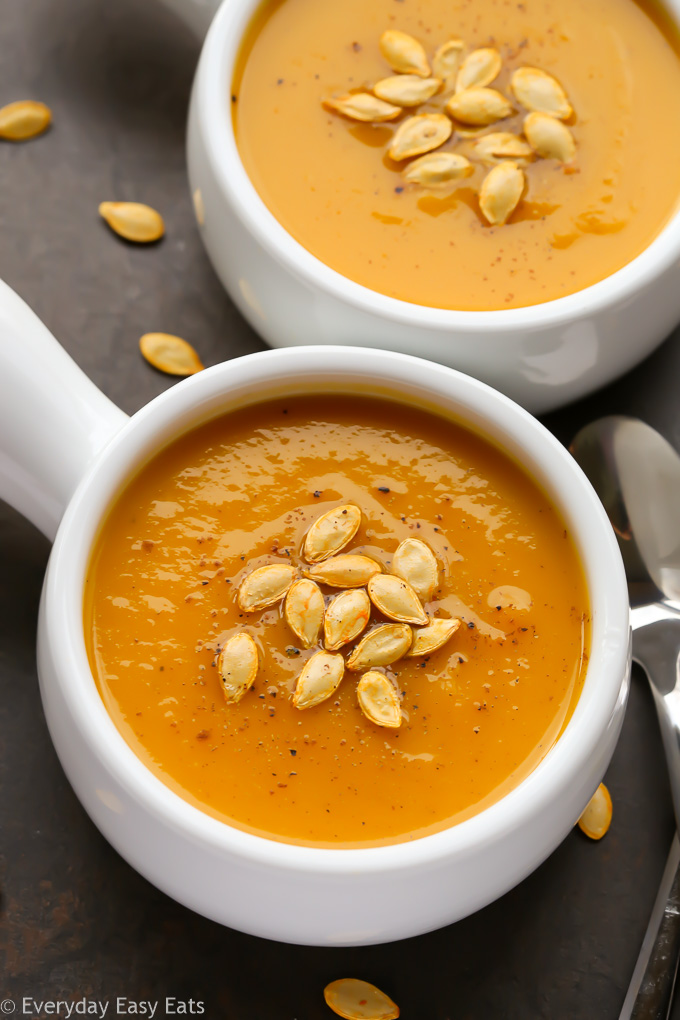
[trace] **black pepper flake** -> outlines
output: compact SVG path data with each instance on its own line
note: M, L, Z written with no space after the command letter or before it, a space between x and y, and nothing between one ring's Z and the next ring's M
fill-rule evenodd
M238 102L237 101L237 96L233 94L232 94L231 98L231 102L234 103Z
M208 580L205 580L201 582L202 586L206 586L209 583Z
M285 649L287 657L294 657L300 654L300 650L293 646L289 646Z
M352 43L351 47L354 52L359 52L363 49L360 43L356 41Z
M316 489L313 493L313 495L315 498L319 498L321 495L321 491L317 490Z
M284 83L284 79L283 78L279 78L276 83L278 84L276 85L280 85Z
M404 187L402 186L397 186L394 188L395 192L395 193L400 194L404 191Z
M290 752L291 756L295 757L297 753L297 750L295 749L289 749L289 754Z
M379 486L377 490L383 493L388 493L390 492L390 488L386 486Z
M475 624L474 623L473 621L469 621L466 626L470 629L474 629Z

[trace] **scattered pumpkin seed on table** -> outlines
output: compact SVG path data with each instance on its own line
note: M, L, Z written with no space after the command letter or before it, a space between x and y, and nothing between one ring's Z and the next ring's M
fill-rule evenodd
M600 840L607 832L610 826L613 812L611 796L605 784L601 783L578 821L578 825L582 832L592 840Z
M140 338L139 345L142 355L154 368L167 374L179 376L188 376L203 370L204 366L192 345L180 337L171 334L159 333L147 333Z
M345 1020L398 1020L400 1013L399 1007L383 992L371 983L353 978L343 978L330 983L324 990L324 998L330 1009Z
M150 206L141 203L129 202L116 202L106 201L99 204L99 213L111 229L120 236L129 241L137 243L151 243L159 240L164 234L164 221L160 214Z
M13 142L29 140L43 133L50 125L52 118L51 110L44 103L30 100L21 100L6 105L0 108L0 138Z

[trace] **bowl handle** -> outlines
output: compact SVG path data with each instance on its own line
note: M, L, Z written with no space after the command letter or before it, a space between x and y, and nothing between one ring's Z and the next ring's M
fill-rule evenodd
M127 420L127 415L114 405L86 376L27 305L4 283L0 280L0 496L34 523L48 538L53 539L65 507L89 463L109 439Z
M205 35L222 0L161 0L164 4L182 19L201 40Z

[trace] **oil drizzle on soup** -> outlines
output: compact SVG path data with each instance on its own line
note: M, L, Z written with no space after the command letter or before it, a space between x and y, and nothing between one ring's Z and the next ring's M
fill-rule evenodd
M93 553L85 590L85 629L91 666L107 709L128 743L160 779L191 803L217 818L266 837L307 845L346 847L400 842L438 831L489 806L526 777L555 743L578 699L587 656L589 609L580 563L562 520L537 486L499 450L464 428L426 412L384 400L338 396L292 398L235 411L192 431L161 452L133 478L112 508ZM285 622L281 604L245 615L238 607L235 590L247 572L260 564L297 562L308 526L325 511L348 501L363 509L363 525L346 549L388 560L405 537L420 537L435 553L443 580L432 609L442 616L461 617L464 623L449 642L428 658L400 660L386 670L403 693L401 729L387 732L367 721L356 700L357 674L347 674L331 699L301 713L290 701L297 676L315 649L303 649ZM255 638L261 659L255 686L236 704L225 703L215 665L217 649L243 628Z

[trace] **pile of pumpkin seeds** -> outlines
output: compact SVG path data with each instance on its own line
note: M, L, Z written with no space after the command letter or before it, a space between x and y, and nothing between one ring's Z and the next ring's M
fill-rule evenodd
M297 710L311 708L331 697L341 682L346 670L362 674L357 685L357 699L365 716L376 725L397 729L402 721L399 691L380 668L389 666L403 657L423 657L441 648L460 627L460 619L429 618L422 604L431 599L440 579L434 552L420 539L408 538L401 542L392 559L390 573L385 573L377 560L363 554L342 552L355 536L363 519L359 507L347 503L325 513L313 522L304 540L302 554L305 564L300 571L290 564L274 564L258 567L247 574L237 590L237 603L244 613L254 613L284 601L284 620L305 649L321 646L306 662L297 679L292 701ZM216 663L226 702L237 703L253 685L260 665L257 643L247 631L240 631L225 642ZM374 607L389 621L375 625L364 634ZM327 603L321 587L339 590ZM346 657L339 651L359 639Z
M564 122L573 116L573 109L563 88L553 76L536 67L522 66L513 71L509 85L513 100L526 111L522 134L488 129L517 112L511 99L490 86L502 71L502 57L494 47L479 48L465 54L465 45L461 39L450 39L438 48L430 62L423 46L414 37L397 30L386 30L380 38L380 51L395 75L377 81L369 91L358 91L324 99L324 107L351 120L375 124L392 121L439 95L446 99L442 112L413 113L401 121L391 140L387 156L396 163L409 160L402 172L405 183L430 189L445 186L470 176L474 169L470 159L456 151L441 151L441 147L452 138L474 139L473 159L492 167L484 179L479 194L480 211L488 223L496 227L505 224L518 205L526 189L525 166L536 158L554 160L563 165L574 161L577 149L572 132Z

